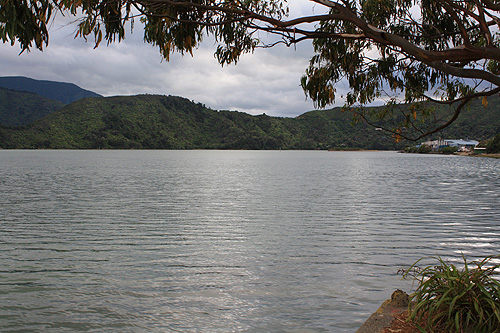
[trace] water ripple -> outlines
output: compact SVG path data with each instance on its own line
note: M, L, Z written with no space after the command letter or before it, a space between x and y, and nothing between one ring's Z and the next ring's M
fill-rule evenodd
M83 330L88 331L319 331L352 332L397 288L411 289L411 281L402 281L396 271L407 267L420 257L436 255L457 262L463 253L473 259L500 252L498 225L500 186L500 161L452 156L406 155L387 152L335 153L329 152L181 151L0 151L1 190L0 195L0 294L0 321L4 330L63 331Z

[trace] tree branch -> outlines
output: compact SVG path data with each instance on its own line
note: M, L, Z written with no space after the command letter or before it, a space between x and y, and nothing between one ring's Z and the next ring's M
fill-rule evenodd
M460 102L456 108L451 118L445 123L429 131L425 132L417 128L415 129L422 134L416 137L411 137L386 127L382 127L370 121L364 114L358 113L356 114L359 116L369 125L376 128L380 128L384 131L400 137L410 141L417 141L423 138L438 132L452 124L458 117L463 109L471 100L482 97L494 95L500 93L500 87L484 92L474 93L456 100L450 101L442 104L451 104L456 102Z

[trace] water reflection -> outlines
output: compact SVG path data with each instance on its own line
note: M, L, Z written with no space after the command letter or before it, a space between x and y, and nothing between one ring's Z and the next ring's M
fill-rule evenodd
M0 290L3 300L0 310L2 326L8 329L58 330L65 329L101 330L194 331L248 330L252 331L297 330L352 332L398 287L409 290L411 282L401 280L395 273L423 256L438 254L455 261L464 253L473 258L498 253L500 242L498 228L500 172L498 160L443 156L407 155L385 152L344 153L314 152L189 151L0 151L1 186L0 197Z

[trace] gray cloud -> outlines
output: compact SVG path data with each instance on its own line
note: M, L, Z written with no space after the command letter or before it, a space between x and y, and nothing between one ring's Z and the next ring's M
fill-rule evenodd
M311 43L303 43L290 48L280 45L270 49L258 49L252 54L244 55L237 64L221 67L213 56L214 48L213 42L207 40L194 52L194 56L174 54L168 62L162 60L158 50L142 41L142 32L137 23L133 34L129 35L124 41L107 46L103 43L96 50L91 40L86 43L83 39L73 39L75 26L64 26L56 21L52 27L49 46L42 52L35 50L19 55L19 45L0 44L0 76L21 75L37 79L52 80L74 83L85 89L94 91L105 96L144 94L142 93L182 96L218 110L236 110L253 114L265 113L274 116L294 117L314 108L313 103L306 99L300 85L300 79L304 72L313 53ZM343 104L339 98L338 105Z

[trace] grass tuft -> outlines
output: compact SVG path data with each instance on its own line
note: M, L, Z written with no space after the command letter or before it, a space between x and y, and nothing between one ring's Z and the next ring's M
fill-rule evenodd
M500 257L500 256L488 257L479 261L467 262L466 257L462 254L464 266L461 270L454 265L446 262L439 256L430 258L437 260L438 264L420 268L416 265L421 261L430 257L418 259L409 269L404 271L404 279L410 274L418 284L416 291L410 295L409 319L423 332L457 332L461 333L478 332L500 332L500 264L492 264L492 259Z

